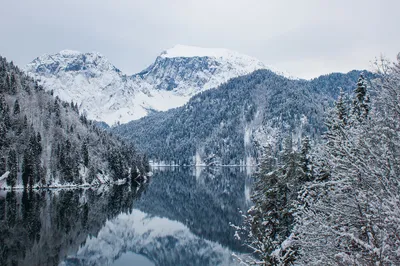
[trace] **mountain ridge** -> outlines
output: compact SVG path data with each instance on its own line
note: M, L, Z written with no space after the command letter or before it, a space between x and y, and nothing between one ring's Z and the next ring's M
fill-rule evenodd
M292 138L295 143L299 144L302 137L307 135L313 140L318 140L325 129L324 124L325 110L331 106L338 95L340 87L349 94L354 89L359 75L363 72L368 79L373 75L367 71L351 71L345 74L337 73L322 76L312 80L292 80L279 75L269 70L258 70L250 74L234 78L218 87L206 91L191 98L188 103L181 107L164 112L159 112L111 129L115 133L129 141L133 141L139 150L146 151L153 164L168 165L256 165L261 146L268 145L278 153L283 140L288 137Z
M216 87L232 78L250 73L256 70L268 68L262 62L252 57L225 49L212 49L178 45L170 49L163 51L150 66L137 74L129 75L124 74L105 57L97 52L86 53L70 50L64 50L55 54L46 54L36 58L25 67L25 71L31 76L40 80L40 84L47 90L53 90L55 95L66 101L73 101L78 103L81 111L87 114L88 118L105 122L111 125L118 123L124 123L144 117L153 110L164 111L184 105L192 96L212 88Z

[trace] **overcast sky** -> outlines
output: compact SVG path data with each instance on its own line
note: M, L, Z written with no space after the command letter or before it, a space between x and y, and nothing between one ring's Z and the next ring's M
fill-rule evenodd
M84 52L97 51L108 57L113 64L127 74L134 74L151 64L159 53L177 44L191 45L214 48L227 48L258 58L266 64L299 77L308 78L331 72L346 72L352 69L371 69L371 62L382 54L393 60L400 49L400 0L337 0L281 1L255 0L201 0L197 1L183 0L115 0L111 1L101 0L16 0L2 2L0 12L0 54L22 66L44 53L54 53L64 49L71 49Z

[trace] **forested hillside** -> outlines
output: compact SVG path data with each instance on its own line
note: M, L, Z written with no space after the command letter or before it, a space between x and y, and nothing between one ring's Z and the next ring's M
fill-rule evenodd
M256 177L257 181L252 198L255 204L248 212L245 225L237 228L237 236L254 251L253 257L239 257L247 264L280 265L400 265L399 238L400 204L399 200L400 184L399 180L400 172L399 164L400 144L399 132L400 88L400 54L397 62L393 63L382 60L377 63L377 77L369 84L361 74L350 95L341 92L332 108L327 111L326 130L320 143L312 145L308 137L303 138L300 150L294 149L293 142L289 135L285 140L282 152L277 155L266 146Z
M132 147L116 139L109 133L99 129L83 115L79 115L78 107L74 102L69 103L61 101L58 97L53 97L51 92L46 92L33 80L12 63L8 63L5 58L0 57L0 175L5 178L8 187L28 187L57 185L102 183L114 180L137 176L148 171L146 159L139 155Z
M333 102L339 91L339 86L346 92L351 91L361 71L353 71L346 74L336 73L320 77L310 81L289 79L267 70L258 70L251 74L233 79L217 88L204 92L193 97L185 106L165 112L155 113L139 120L113 128L113 132L135 143L139 149L147 152L153 161L169 164L231 164L254 164L261 145L271 144L275 150L280 150L283 138L290 133L298 146L302 135L309 135L313 138L318 138L325 129L324 120L324 112ZM372 74L366 72L368 78Z

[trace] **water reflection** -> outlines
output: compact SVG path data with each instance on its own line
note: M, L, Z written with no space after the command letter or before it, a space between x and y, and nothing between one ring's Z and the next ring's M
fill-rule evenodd
M220 167L216 168L166 168L158 169L148 187L135 207L147 213L178 221L186 225L195 234L199 236L225 245L235 250L241 250L241 245L233 238L234 230L229 226L229 222L236 224L240 223L242 218L238 210L246 210L250 204L248 195L251 184L251 179L247 176L246 171L238 167ZM193 176L194 171L202 173Z
M241 217L238 211L247 209L250 203L248 198L251 181L245 170L237 168L197 168L164 168L155 170L150 182L139 189L128 185L96 190L70 190L30 192L0 192L0 265L171 265L234 265L231 255L232 251L240 252L244 250L233 237L234 233L228 222L241 223Z
M86 244L79 249L74 259L86 260L87 265L104 264L110 264L124 253L128 252L144 255L156 265L231 265L236 264L231 255L233 250L238 251L244 251L235 239L233 229L229 226L229 222L240 223L241 219L239 209L247 209L249 203L245 193L251 185L245 173L238 168L201 169L201 175L192 175L194 169L186 168L163 168L157 170L147 188L135 205L135 209L129 214L121 214L106 223L96 237L87 239ZM136 265L131 261L127 265ZM117 260L119 266L121 261Z
M155 264L145 257L145 256L134 253L129 252L124 254L113 263L113 266L120 266L133 265L148 266L152 266Z
M85 265L109 265L123 253L130 252L143 255L156 265L228 265L233 264L230 250L219 244L194 235L186 226L179 222L163 218L150 215L135 209L129 214L120 214L115 219L108 221L95 238L87 238L86 244L81 247L75 256L74 260L78 259L85 262ZM128 265L136 265L131 260Z
M125 186L116 186L111 188L93 190L89 189L83 190L65 190L0 192L0 265L56 265L69 254L77 251L80 245L84 243L88 235L95 235L103 226L105 221L121 213L125 213L132 210L135 199L140 193L135 187Z

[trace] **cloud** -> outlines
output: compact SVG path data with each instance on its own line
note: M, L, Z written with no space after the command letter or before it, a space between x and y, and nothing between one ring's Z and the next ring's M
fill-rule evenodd
M259 58L267 64L286 70L297 76L310 77L328 72L345 71L356 68L368 68L371 60L383 53L392 58L397 54L400 38L397 28L400 18L396 13L400 7L400 3L395 0L318 1L314 0L304 1L214 0L193 1L187 0L164 1L160 0L137 1L115 0L117 1L93 0L79 1L22 0L3 2L0 14L0 37L0 53L20 65L24 65L36 57L44 53L53 53L66 48L84 51L97 51L103 53L119 68L128 73L138 72L151 63L160 52L179 43L199 46L229 48Z

